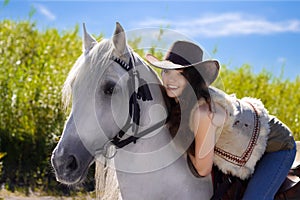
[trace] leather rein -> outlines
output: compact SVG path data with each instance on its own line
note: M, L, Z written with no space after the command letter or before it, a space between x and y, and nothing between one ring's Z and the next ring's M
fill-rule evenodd
M145 80L140 77L138 72L135 66L135 61L133 55L130 55L130 59L128 64L124 61L117 57L113 56L112 55L111 59L118 64L125 70L129 73L128 86L129 90L132 94L129 101L129 114L125 124L115 136L111 139L106 142L101 149L102 151L102 155L106 158L110 159L114 157L117 153L117 149L122 148L127 145L131 143L135 143L140 138L152 132L166 124L167 118L160 121L156 123L152 126L140 132L139 133L140 112L140 108L138 100L142 99L144 101L149 101L153 100L150 90ZM112 146L116 147L112 155L108 155L108 149ZM131 128L132 128L133 135L127 136L129 137L124 137L126 132Z

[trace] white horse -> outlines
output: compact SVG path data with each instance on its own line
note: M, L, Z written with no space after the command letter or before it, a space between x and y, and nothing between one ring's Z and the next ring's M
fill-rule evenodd
M122 199L131 200L185 199L189 200L208 199L213 195L211 176L198 178L192 174L187 164L185 150L192 140L187 140L186 144L179 146L174 142L164 124L167 117L167 111L160 87L161 83L156 73L135 53L127 46L125 32L118 22L113 37L109 40L105 39L98 43L92 36L87 33L84 26L83 45L83 53L78 59L67 77L63 91L67 103L72 99L72 109L59 142L52 154L52 164L54 168L57 180L65 184L75 184L84 180L88 168L98 156L113 157ZM118 150L109 155L107 149L114 149L114 146Z

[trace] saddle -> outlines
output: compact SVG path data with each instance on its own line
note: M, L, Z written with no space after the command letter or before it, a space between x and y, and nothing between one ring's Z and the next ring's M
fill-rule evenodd
M248 180L242 180L237 177L222 173L215 165L212 172L213 182L214 194L211 200L238 200L242 199L244 193L248 183ZM285 180L276 194L275 200L300 200L300 163L299 165L291 169ZM187 158L187 162L190 169L192 173L195 177L201 177L197 172L192 163L188 155Z
M300 199L300 165L299 165L296 167L291 169L288 175L283 183L280 188L276 195L276 198L274 199L280 200L295 199L293 200Z

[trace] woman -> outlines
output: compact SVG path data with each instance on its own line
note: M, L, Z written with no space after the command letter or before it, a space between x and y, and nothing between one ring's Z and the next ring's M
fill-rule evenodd
M238 99L233 95L229 95L209 85L217 78L220 66L218 61L214 60L203 60L203 52L200 47L190 42L184 41L177 41L171 47L166 55L164 60L160 61L155 57L149 54L145 58L154 66L162 69L162 79L166 92L170 100L170 119L168 123L171 134L175 136L177 132L183 131L187 134L191 133L194 134L194 141L188 149L188 155L199 175L204 176L210 175L214 164L224 173L239 177L242 180L250 178L249 183L242 199L274 199L274 196L284 180L294 160L296 152L296 146L290 129L275 117L268 114L260 100L247 97L242 99Z

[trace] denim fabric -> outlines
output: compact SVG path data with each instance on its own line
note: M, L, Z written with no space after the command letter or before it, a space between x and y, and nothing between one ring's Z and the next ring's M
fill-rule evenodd
M294 145L294 148L290 150L284 150L273 152L265 153L261 159L257 164L254 173L250 179L248 186L244 195L243 200L273 200L276 193L285 179L293 163L296 153L296 145Z

